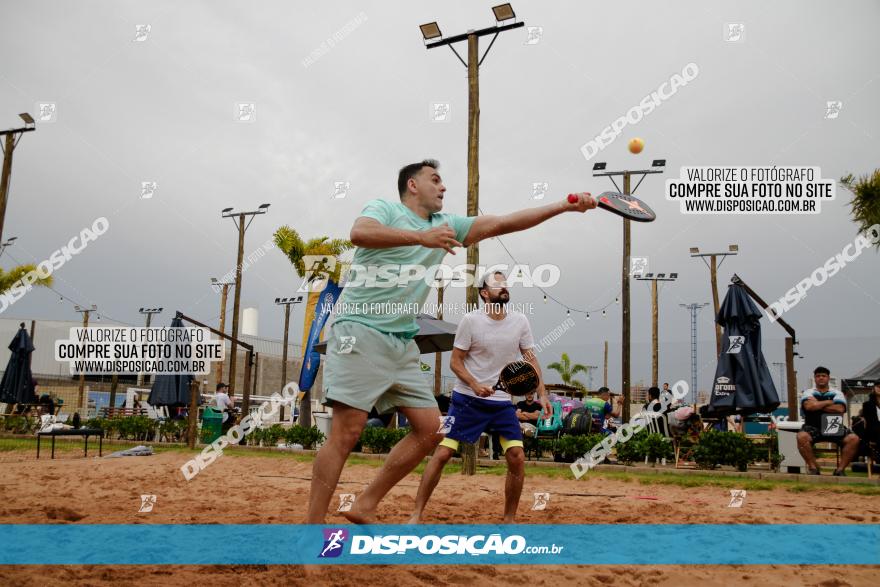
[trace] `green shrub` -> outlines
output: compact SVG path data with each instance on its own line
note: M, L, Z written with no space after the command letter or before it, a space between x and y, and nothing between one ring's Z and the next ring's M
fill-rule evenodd
M363 431L359 442L363 448L368 449L375 454L387 453L409 432L409 428L389 429L381 427L366 427Z
M640 446L642 453L642 460L646 457L650 463L655 463L663 459L674 459L674 449L671 440L663 435L658 433L647 434L641 441ZM630 442L634 441L631 438Z
M582 436L566 435L561 436L556 444L556 451L554 455L556 460L564 462L574 462L578 459L589 453L594 446L602 441L606 436L602 434L594 434Z
M158 424L159 439L170 442L186 442L188 437L188 422L185 420L166 420Z
M694 451L694 460L699 468L713 469L720 465L732 465L739 471L746 471L749 464L754 463L759 457L763 449L756 447L743 433L729 432L722 432L710 430L704 432L700 435L698 443Z
M4 430L8 431L14 434L27 434L33 432L36 424L27 417L20 415L10 415L3 419Z
M286 430L283 430L282 435L278 438L284 438L287 444L300 444L306 449L313 449L316 444L324 441L325 437L315 426L307 428L299 425L295 425Z

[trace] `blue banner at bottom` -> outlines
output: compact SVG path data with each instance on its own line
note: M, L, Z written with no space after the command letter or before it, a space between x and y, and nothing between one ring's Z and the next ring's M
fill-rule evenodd
M131 525L0 525L0 564L88 564L92 565L147 564L201 565L206 564L260 564L283 565L316 564L481 564L566 565L717 564L880 565L880 525L544 525L373 525L369 526L267 525L199 525L135 524Z

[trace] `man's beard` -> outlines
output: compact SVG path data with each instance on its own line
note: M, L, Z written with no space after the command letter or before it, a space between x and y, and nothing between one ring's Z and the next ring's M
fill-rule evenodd
M500 294L495 298L490 297L487 303L487 307L497 310L504 310L509 300L509 293L507 296L503 296L503 294Z

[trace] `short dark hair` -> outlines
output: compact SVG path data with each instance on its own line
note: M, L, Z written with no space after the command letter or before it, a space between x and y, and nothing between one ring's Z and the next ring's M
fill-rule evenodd
M420 172L423 167L430 167L436 170L440 165L438 161L434 159L425 159L420 162L409 164L400 169L398 177L398 189L401 200L407 191L407 185L408 181Z
M225 388L228 388L228 385L226 383L222 382L218 382L216 386L216 392L218 392Z
M821 374L830 375L830 370L827 368L823 366L819 366L814 369L813 375Z
M608 387L602 386L604 387L600 387L598 391L599 394L606 393L610 393L610 391Z
M648 395L651 400L659 399L660 395L660 390L657 386L653 386L648 389Z

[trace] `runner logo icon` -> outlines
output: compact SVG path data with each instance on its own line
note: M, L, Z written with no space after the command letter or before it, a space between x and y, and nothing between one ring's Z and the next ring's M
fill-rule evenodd
M324 538L323 548L318 558L331 558L340 556L343 551L343 547L345 540L349 537L348 530L338 528L334 529L323 529Z

